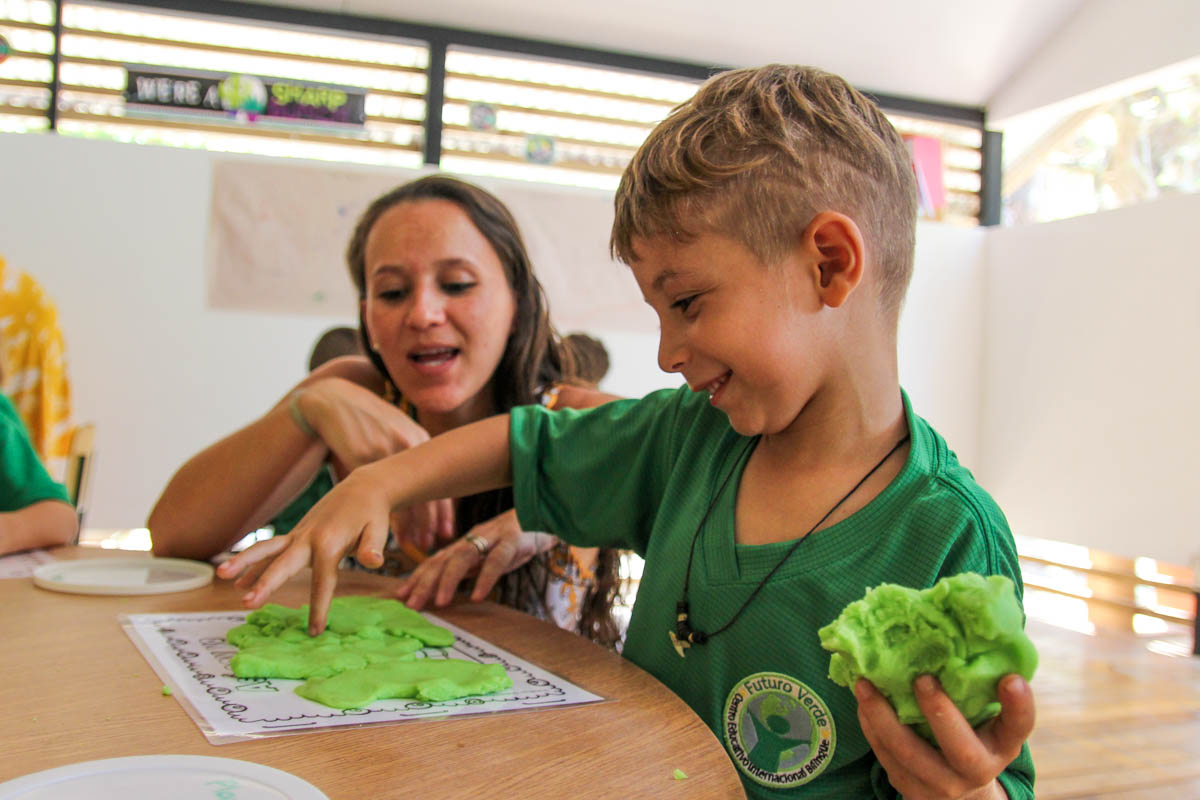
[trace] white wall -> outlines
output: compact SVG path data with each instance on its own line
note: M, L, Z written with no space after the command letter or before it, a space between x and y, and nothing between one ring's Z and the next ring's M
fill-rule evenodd
M918 223L916 261L912 282L900 321L898 342L900 377L916 412L928 420L943 436L965 466L976 471L981 457L978 429L980 402L984 252L985 230L980 228L958 228L942 224Z
M207 153L65 139L41 135L4 135L0 137L0 162L5 190L0 196L1 249L11 269L24 269L40 281L57 304L66 342L75 420L97 423L96 462L86 525L103 528L140 526L167 478L187 456L266 409L305 373L310 344L327 325L351 320L215 311L206 307L204 251L209 205L210 157Z
M87 525L98 528L140 527L166 480L189 455L261 413L303 375L310 346L320 331L333 324L355 322L352 308L339 318L211 309L206 302L205 253L213 164L229 155L38 135L0 135L0 168L5 188L0 194L0 250L11 266L33 273L57 303L65 335L76 420L97 422L97 460ZM918 233L918 267L901 327L901 375L918 410L938 427L970 467L977 461L979 319L983 232L923 224ZM652 314L644 307L607 325L590 320L587 328L609 347L614 367L602 387L619 394L636 396L657 388L680 385L680 378L662 374L656 367L657 334ZM614 265L611 280L633 280L627 270ZM562 276L545 276L548 288L564 282ZM563 228L580 227L582 221L565 219ZM571 320L559 320L560 328L571 329Z
M989 119L1002 120L1189 59L1200 55L1200 2L1191 0L1086 0L1055 36L1006 81L987 104Z
M987 239L981 441L984 458L980 478L995 494L1017 533L1087 545L1130 556L1144 555L1183 564L1200 551L1197 527L1200 463L1200 262L1194 234L1200 215L1200 196L1184 195L1072 220L990 231Z
M1200 274L1194 232L1200 213L1200 196L1170 196L1143 205L1053 223L988 231L986 252L985 315L980 431L981 481L995 493L1017 533L1086 545L1128 556L1149 556L1184 565L1200 554L1195 481L1200 425L1195 413L1200 385L1197 339L1200 334ZM1002 121L1029 112L1059 113L1091 103L1100 91L1200 56L1200 3L1195 0L1087 0L1052 39L1011 77L988 103L989 119Z

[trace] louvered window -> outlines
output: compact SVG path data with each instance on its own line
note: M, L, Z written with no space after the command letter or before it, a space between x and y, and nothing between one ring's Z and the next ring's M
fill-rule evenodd
M238 152L414 167L422 162L428 47L422 44L205 16L152 11L96 3L64 2L58 128L60 134ZM355 103L357 113L340 120L336 115Z
M1019 115L1005 124L1003 199L1006 224L1045 222L1129 206L1177 193L1200 193L1200 57L1174 66Z
M53 77L54 31L54 4L45 0L0 0L0 117L0 132L22 133L48 130Z
M946 122L889 111L885 108L889 120L910 145L917 174L920 199L919 209L921 218L974 227L980 221L983 157L983 132L981 128ZM940 191L935 178L931 180L928 170L940 176Z
M613 189L636 148L670 109L692 95L705 71L697 67L397 22L346 25L338 15L274 10L275 18L303 17L305 26L95 1L63 0L56 104L52 107L56 38L55 4L49 0L0 0L0 132L37 132L53 126L60 134L216 150L409 167L429 161L450 172ZM984 134L982 112L882 98L880 104L909 143L919 179L923 217L966 225L978 224L984 187ZM430 98L441 106L426 120Z
M694 94L698 82L457 47L447 50L441 167L454 172L498 176L615 189L622 171L650 130L676 105Z

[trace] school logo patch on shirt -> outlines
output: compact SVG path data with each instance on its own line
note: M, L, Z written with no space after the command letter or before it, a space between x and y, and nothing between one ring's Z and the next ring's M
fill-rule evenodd
M733 687L725 702L723 728L726 745L739 769L756 782L768 787L785 788L806 784L819 775L831 760L837 742L833 718L826 703L805 684L789 676L772 672L760 672L744 678Z

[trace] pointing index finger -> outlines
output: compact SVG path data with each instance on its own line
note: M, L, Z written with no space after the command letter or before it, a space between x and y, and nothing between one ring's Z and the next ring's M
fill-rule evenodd
M242 599L245 606L252 608L258 608L265 602L266 598L279 588L285 581L309 563L310 548L303 540L293 540L260 575L249 592L244 595Z
M316 636L323 632L326 626L329 608L336 583L336 563L332 571L320 564L314 564L313 568L309 612L309 623L308 632L310 636Z

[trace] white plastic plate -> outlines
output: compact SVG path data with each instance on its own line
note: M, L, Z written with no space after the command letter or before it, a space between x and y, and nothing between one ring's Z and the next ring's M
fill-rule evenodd
M58 561L37 567L33 572L33 583L42 588L68 593L122 595L157 594L184 591L201 587L211 583L214 572L213 567L207 563L182 559L141 557L122 559L101 558L72 561Z
M131 798L170 798L174 800L212 800L216 798L235 798L239 800L330 800L327 796L311 784L287 772L250 762L218 757L182 755L151 755L88 761L38 772L0 784L0 800L127 800Z

